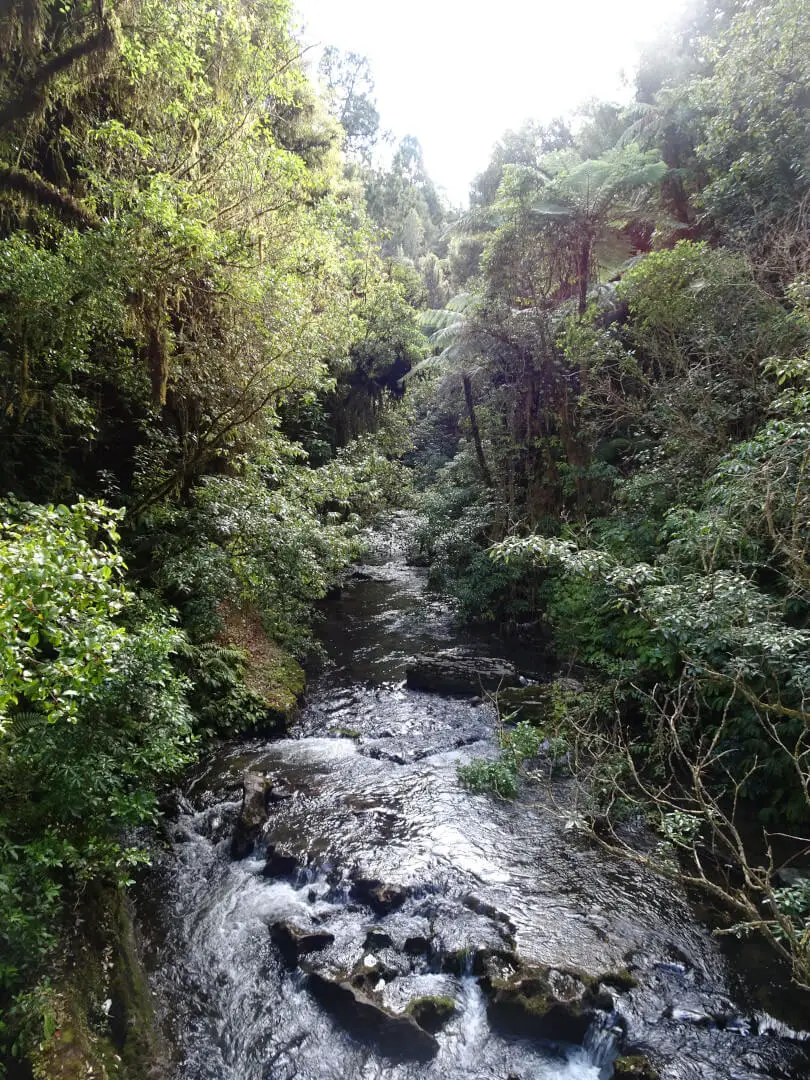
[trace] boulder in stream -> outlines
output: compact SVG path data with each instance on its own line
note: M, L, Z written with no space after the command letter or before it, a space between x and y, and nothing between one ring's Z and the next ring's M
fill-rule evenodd
M350 898L371 907L377 915L386 915L401 907L407 896L407 891L399 886L385 883L379 879L372 878L356 877L349 891Z
M244 858L251 853L267 819L268 798L272 787L272 781L263 773L249 771L244 774L242 782L243 790L242 804L232 839L231 850L232 857L236 859Z
M365 948L370 950L390 948L394 945L391 937L387 931L380 927L370 927L366 935L364 944Z
M421 1027L432 1034L436 1034L455 1014L457 1010L455 1003L451 997L431 995L413 999L407 1006L407 1013L414 1018Z
M301 956L307 954L320 951L326 948L334 942L334 935L326 931L312 930L303 929L289 922L281 922L275 924L271 929L271 935L288 967L293 968L297 965Z
M476 696L485 691L496 691L505 687L521 685L516 666L505 659L480 656L452 649L416 655L406 668L407 685L413 689L463 696Z
M268 845L266 861L262 873L264 877L273 878L289 877L295 874L301 866L298 857L280 844Z
M358 1038L372 1040L384 1054L397 1059L428 1060L438 1052L438 1043L434 1035L420 1026L415 1017L407 1013L393 1013L377 1002L365 990L354 985L347 978L311 971L308 977L309 989L322 1006Z
M523 966L516 956L510 959L493 955L486 964L480 983L488 998L487 1015L492 1026L508 1034L581 1044L600 1007L611 1004L598 994L595 980L581 973L537 966Z

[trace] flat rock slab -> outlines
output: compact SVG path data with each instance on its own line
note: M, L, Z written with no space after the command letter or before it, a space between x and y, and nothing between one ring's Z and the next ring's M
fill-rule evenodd
M492 692L501 689L520 685L519 675L515 665L505 659L462 654L455 650L447 650L434 653L416 655L406 668L407 685L412 689L463 696L478 696L484 691Z

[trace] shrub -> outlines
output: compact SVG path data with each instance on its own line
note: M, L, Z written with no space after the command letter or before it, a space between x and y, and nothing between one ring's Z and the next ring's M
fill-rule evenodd
M0 954L0 990L14 990L21 975L35 969L57 938L60 901L97 876L121 882L145 856L121 839L126 829L155 817L153 786L159 778L175 773L189 760L192 743L184 683L174 670L172 657L181 640L168 615L143 604L123 583L124 563L116 550L118 513L101 504L82 501L71 507L0 502L0 884Z

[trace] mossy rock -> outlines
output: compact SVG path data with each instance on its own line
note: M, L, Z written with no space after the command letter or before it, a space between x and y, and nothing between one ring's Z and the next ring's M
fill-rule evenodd
M353 728L339 726L341 727L333 727L329 729L329 735L338 738L345 738L354 740L358 740L362 737L361 732Z
M34 1080L146 1080L163 1075L165 1062L146 977L138 955L131 909L125 894L121 890L90 889L86 898L85 923L91 929L87 939L72 944L69 955L64 957L42 1002L43 1039L28 1056Z
M512 687L501 690L497 696L498 707L501 716L509 716L512 721L527 721L538 727L543 727L553 721L556 702L556 698L561 697L563 701L567 698L583 692L584 686L576 680L568 677L561 677L551 682L529 686Z
M455 1001L447 996L440 995L436 996L423 996L410 1001L406 1010L416 1021L421 1027L432 1034L436 1034L455 1014L457 1010Z
M126 1074L109 1035L102 1035L92 1029L87 1013L87 1006L82 990L73 982L59 979L43 999L42 1005L46 1034L42 1041L28 1056L33 1080L86 1080L89 1076L108 1080L123 1080Z
M521 965L515 969L504 969L496 960L480 983L489 999L487 1010L491 1026L513 1035L578 1043L582 1041L597 1011L603 1003L598 993L596 980L584 973L537 966L530 967Z
M613 1073L614 1080L658 1080L660 1074L650 1063L645 1055L638 1054L622 1056L614 1062Z
M599 982L606 986L611 987L623 992L633 989L638 986L638 981L626 967L618 970L605 973L599 977Z
M439 1045L434 1035L421 1026L410 1013L395 1013L386 1008L369 989L366 982L350 981L343 975L331 975L313 970L308 972L308 988L321 1005L329 1012L356 1038L374 1043L388 1056L398 1059L429 1060L438 1052Z

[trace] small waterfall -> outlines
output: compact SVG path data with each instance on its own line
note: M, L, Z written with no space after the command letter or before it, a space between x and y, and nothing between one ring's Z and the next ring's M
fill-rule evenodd
M612 1073L612 1066L618 1054L618 1050L624 1031L621 1019L617 1013L613 1012L598 1015L587 1031L583 1043L583 1048L592 1064L600 1070L600 1077L610 1077Z

